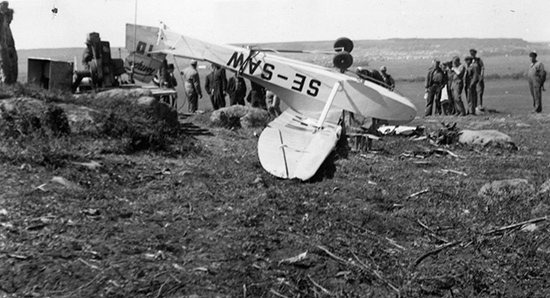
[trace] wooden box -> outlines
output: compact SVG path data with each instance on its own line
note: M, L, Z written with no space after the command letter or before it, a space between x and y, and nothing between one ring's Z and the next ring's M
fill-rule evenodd
M58 61L47 58L28 58L28 83L38 85L46 89L61 89L70 91L73 83L73 74L74 66L73 62Z

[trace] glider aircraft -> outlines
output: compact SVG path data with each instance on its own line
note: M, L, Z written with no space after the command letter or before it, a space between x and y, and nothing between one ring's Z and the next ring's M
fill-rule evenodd
M276 55L276 51L215 44L179 34L168 29L163 25L156 27L126 24L126 47L130 54L126 59L125 66L128 71L133 70L134 78L148 83L167 55L212 63L234 72L239 72L244 78L261 85L270 90L290 107L286 110L263 130L258 141L258 155L263 168L270 173L281 178L307 180L313 176L336 145L342 129L338 122L343 110L369 117L387 120L391 123L402 124L412 121L416 115L416 108L409 100L397 93L367 80L345 74L346 69L354 62L349 52L353 49L353 43L348 39L343 38L336 41L334 63L337 69L328 68Z

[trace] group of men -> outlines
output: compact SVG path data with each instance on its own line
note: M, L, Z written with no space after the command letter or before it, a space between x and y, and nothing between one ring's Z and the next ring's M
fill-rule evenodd
M440 115L455 115L460 116L471 115L475 115L477 111L483 110L483 96L485 87L484 80L484 65L482 60L476 56L477 52L475 49L470 49L470 55L464 58L465 64L461 63L460 59L457 55L450 61L442 64L438 59L434 59L426 77L425 84L425 95L426 103L425 116L429 116L433 114ZM468 106L464 106L462 99L462 91L464 92Z
M433 59L433 65L429 70L425 82L425 95L426 103L425 116L429 116L433 113L437 115L441 114L462 116L469 115L476 115L476 112L484 110L483 105L483 98L485 86L484 81L484 76L485 68L482 60L476 56L477 52L475 49L470 49L470 55L464 58L465 64L462 64L459 57L455 56L451 61L441 64L438 59ZM546 74L543 64L537 60L537 54L532 51L529 55L531 60L531 64L527 73L527 77L530 91L533 101L533 113L538 113L542 112L542 95L541 93L544 89L544 83L546 79ZM461 96L463 90L468 104L465 108Z
M279 100L276 95L271 92L260 85L251 81L250 83L251 87L247 96L247 87L244 78L237 72L228 80L226 76L226 72L224 68L216 64L212 64L212 71L206 76L204 87L210 98L213 110L217 110L226 106L226 95L229 95L229 105L245 105L245 98L250 104L250 106L267 110L276 116L280 115ZM181 72L184 82L184 88L189 101L188 110L189 113L195 113L198 108L198 99L202 97L202 92L199 74L197 70L197 60L191 60L190 65Z
M395 88L395 82L392 76L389 73L388 75L386 66L382 66L379 71L375 70L371 70L363 67L357 67L356 73L361 79L370 81L374 83L385 87L393 91Z

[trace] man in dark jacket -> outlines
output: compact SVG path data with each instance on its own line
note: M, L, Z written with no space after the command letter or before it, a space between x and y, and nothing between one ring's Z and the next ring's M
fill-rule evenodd
M387 73L387 69L386 66L382 66L380 69L380 71L383 81L386 85L387 88L392 91L395 89L395 82L393 78L390 74Z
M246 85L244 79L240 76L238 72L235 72L235 75L229 79L227 89L230 99L230 105L245 105L244 100L247 90Z
M225 69L218 65L214 65L213 78L213 83L212 87L213 89L212 97L215 104L218 108L222 108L226 106L226 102L225 98L226 94L227 84L226 72Z
M425 116L431 116L433 108L434 102L435 100L436 108L436 113L439 114L441 113L441 102L440 104L441 91L446 83L446 75L440 67L440 62L438 59L434 59L432 63L433 66L429 69L426 79L425 84L425 88L427 96L426 98L427 102L425 112Z
M214 85L214 75L215 67L212 63L211 67L212 71L208 74L206 75L205 80L205 90L209 97L211 102L212 108L214 110L216 110L220 108L214 100L213 94L214 88L213 83Z
M267 110L266 100L265 99L265 95L266 91L264 87L252 81L251 82L251 89L247 96L247 100L251 105L253 107L262 109Z
M477 99L477 90L480 77L479 65L477 63L471 56L465 58L467 70L466 68L465 80L466 92L468 105L467 112L472 115L476 115Z
M476 86L477 98L477 102L476 100L477 107L480 111L484 109L483 102L483 98L485 86L484 81L484 64L481 58L477 57L476 58L477 52L475 49L471 49L470 52L470 56L472 57L472 61L476 63L478 67L477 66L477 70L479 75L479 80Z

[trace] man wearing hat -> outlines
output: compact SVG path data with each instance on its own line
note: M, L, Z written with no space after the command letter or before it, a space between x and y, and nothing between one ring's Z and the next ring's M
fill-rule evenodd
M468 56L464 59L466 63L465 84L465 90L467 98L468 107L466 113L469 114L474 115L476 114L477 100L477 87L480 77L477 63L473 63L473 58L470 56Z
M382 75L383 81L388 89L393 91L395 87L395 82L391 75L388 74L386 66L382 66L380 69L381 75Z
M440 62L437 58L432 61L432 66L429 70L426 79L425 83L426 99L426 103L425 116L432 116L434 102L435 100L436 110L435 114L441 114L441 105L440 103L441 91L447 82L447 78L440 66Z
M195 113L198 108L198 98L202 98L202 93L200 85L200 78L197 69L197 60L190 60L190 66L181 71L181 75L183 76L185 92L189 101L188 106L188 113Z
M546 73L543 64L537 60L537 55L535 52L531 52L529 55L531 62L527 75L529 84L530 91L533 99L534 113L538 113L542 112L542 105L541 101L542 97L541 91L544 90L544 83L546 79Z
M476 57L477 53L478 52L474 49L470 49L470 55L472 58L472 63L474 63L478 65L477 69L479 77L479 81L476 87L477 97L477 107L481 110L483 110L483 106L484 84L484 64L480 57Z

